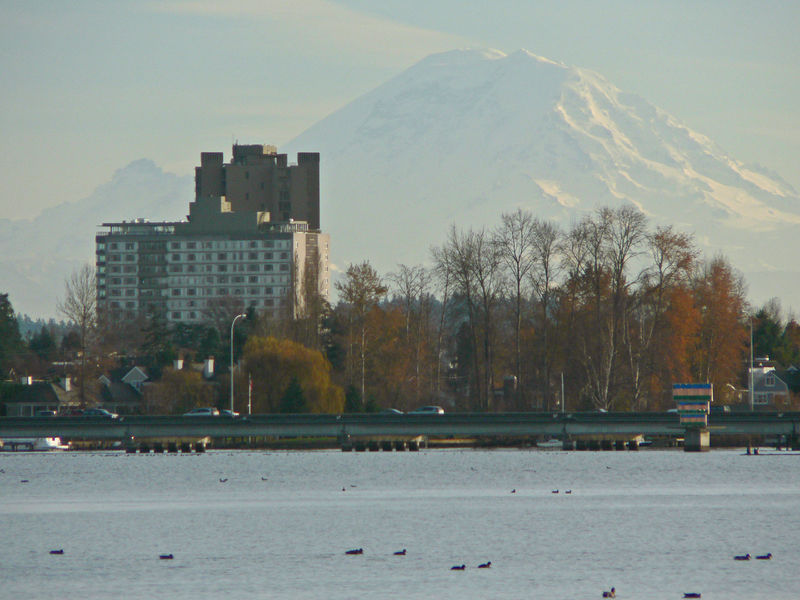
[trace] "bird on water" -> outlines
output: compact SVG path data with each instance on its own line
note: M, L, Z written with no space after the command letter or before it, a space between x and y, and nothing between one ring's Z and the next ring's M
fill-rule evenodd
M490 562L492 561L488 561L485 563L479 564L477 568L481 569L490 568L492 563Z
M450 570L465 570L465 568L466 568L464 564L460 565L458 565L452 566Z
M770 553L768 553L764 555L760 555L756 556L756 559L759 560L769 560L772 558L772 554Z
M404 549L400 551L395 551L394 554L396 556L405 556L408 550Z
M751 556L748 552L747 554L734 556L734 560L741 561L745 561L750 560Z
M363 554L363 548L360 548L356 549L352 549L345 552L345 554L350 555L358 555Z

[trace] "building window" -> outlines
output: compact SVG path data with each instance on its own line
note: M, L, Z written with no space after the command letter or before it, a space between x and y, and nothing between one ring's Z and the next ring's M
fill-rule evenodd
M196 243L194 242L188 242L186 246L189 249L195 249L196 247Z
M135 261L135 256L131 254L126 254L125 257L125 261L127 262L131 262Z
M180 243L178 242L173 242L170 244L170 248L175 249L179 249L180 247Z
M266 248L273 248L274 246L274 242L272 241L267 241L264 243ZM114 248L116 246L112 244L112 248Z
M125 244L125 249L128 250L132 250L135 248L135 244L130 242Z
M252 248L257 248L257 242L255 241L250 241L249 244L249 248L254 249Z
M179 312L173 312L172 315L173 319L180 319L181 317L181 313Z
M272 264L265 264L264 267L264 271L273 271L274 268Z
M767 373L765 377L765 385L768 387L774 387L775 385L775 378L774 374L770 373Z
M125 303L125 307L128 308L134 308L135 306L135 302L132 301L128 301Z
M247 266L247 270L250 272L258 272L259 270L259 265L257 264L248 264Z
M248 278L248 282L251 283L257 283L258 281L258 277L256 276L251 276Z
M195 296L196 294L196 289L192 288L188 288L190 289L187 289L187 295L190 296Z
M240 276L233 276L231 279L232 283L241 283L244 281L244 277Z
M187 265L186 270L188 272L193 273L197 270L196 269L195 265Z
M217 278L217 282L221 284L227 284L228 282L228 277L226 276L220 276Z
M219 267L217 268L218 272L227 272L227 265L222 264L217 266Z
M135 290L133 289L126 289L125 294L125 296L130 297L135 296Z
M110 245L110 249L114 250L118 249L118 244L116 243L111 243Z
M175 296L181 296L182 290L180 289L173 289L172 291L172 295Z
M281 252L280 257L283 260L287 260L289 257L288 253L286 252Z
M123 271L125 273L135 273L137 268L133 265L128 265L124 266ZM113 268L115 267L112 267L112 271L116 269L115 273L116 272L118 272L119 267Z
M280 271L288 271L289 269L289 265L285 263L281 263L283 264L280 264Z
M226 260L227 258L226 253L218 253L218 260Z

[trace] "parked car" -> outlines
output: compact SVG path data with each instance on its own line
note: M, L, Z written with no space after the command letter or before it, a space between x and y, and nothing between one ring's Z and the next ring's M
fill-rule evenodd
M219 411L220 416L229 417L235 418L240 416L240 413L238 412L227 409L222 409L224 410Z
M386 415L401 415L405 414L401 410L393 408L387 408L383 410L381 410L379 414Z
M182 416L191 417L208 417L219 416L220 414L219 410L215 408L211 407L202 407L200 408L196 408L189 411Z
M51 417L56 416L56 412L52 410L40 410L36 412L36 416L39 417Z
M119 415L102 408L88 408L82 411L82 415L88 417L99 417L113 419L117 419Z
M81 416L85 413L82 409L76 408L66 408L59 412L59 416L68 417Z
M408 414L444 414L445 412L443 408L439 406L429 405L431 406L423 406L408 412Z

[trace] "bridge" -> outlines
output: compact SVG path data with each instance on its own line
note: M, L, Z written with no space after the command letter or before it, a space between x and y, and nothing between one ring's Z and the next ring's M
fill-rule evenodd
M0 417L0 438L33 437L60 437L70 439L113 440L197 438L266 437L335 437L339 439L355 438L481 436L548 436L566 439L578 436L597 436L626 439L639 435L683 437L693 431L681 425L677 413L588 412L560 413L455 413L426 415L404 414L273 414L236 417L126 416L115 419L96 417ZM710 434L782 436L795 441L800 431L800 412L755 412L710 415L707 430Z

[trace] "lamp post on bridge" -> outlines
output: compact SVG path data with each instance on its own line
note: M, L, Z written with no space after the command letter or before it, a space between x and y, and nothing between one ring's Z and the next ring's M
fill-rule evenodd
M233 413L234 409L234 345L233 347L234 339L234 328L237 320L241 318L246 318L247 314L237 314L234 318L231 325L230 342L230 409Z

